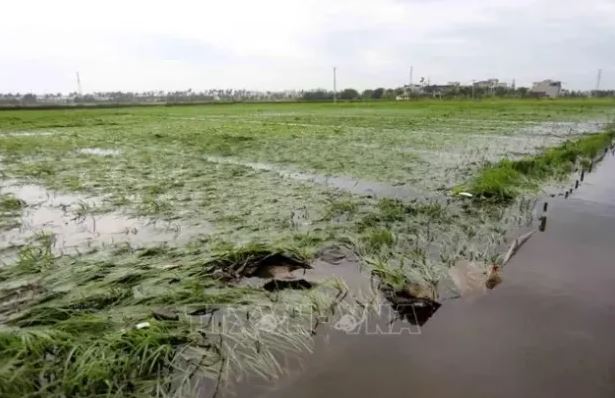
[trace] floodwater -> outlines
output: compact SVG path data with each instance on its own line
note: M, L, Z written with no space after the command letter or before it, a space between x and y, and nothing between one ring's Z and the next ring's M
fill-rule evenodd
M244 161L240 159L228 157L212 156L209 155L204 157L206 161L219 164L229 164L242 166L250 168L254 170L274 172L286 178L294 180L312 183L347 192L357 195L378 198L383 198L404 200L420 198L424 198L428 195L407 185L395 185L378 181L369 181L346 176L339 176L302 172L285 169L275 165L265 163ZM428 197L433 201L442 200L442 198L432 197Z
M93 148L82 148L78 150L78 152L84 154L100 156L107 157L120 155L121 151L117 149Z
M13 194L17 198L22 200L27 204L20 219L20 226L0 232L0 249L10 249L24 244L37 233L52 233L54 237L54 250L58 253L69 252L85 248L124 243L137 247L168 243L184 242L196 236L209 234L213 228L211 224L204 222L192 225L184 225L173 222L128 216L119 212L97 214L91 211L101 204L103 198L91 198L74 194L65 194L49 191L40 185L32 184L19 184L14 181L6 181L0 188L0 192Z
M336 328L324 328L316 333L314 353L303 357L299 364L274 381L244 380L221 395L247 397L428 397L614 397L615 391L615 221L615 157L608 155L594 173L587 175L580 188L568 199L557 197L549 201L546 231L535 233L503 269L503 282L496 288L482 295L448 301L421 327L405 328L397 321L388 329L391 324L382 315L374 320L383 326L375 332L350 333Z

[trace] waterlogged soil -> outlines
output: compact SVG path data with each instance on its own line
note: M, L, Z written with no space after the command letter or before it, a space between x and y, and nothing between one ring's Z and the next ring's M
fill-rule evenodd
M20 185L15 181L5 181L0 188L1 193L9 194L25 203L21 216L17 221L20 226L0 232L0 250L21 247L38 234L47 233L53 235L53 248L57 254L77 252L91 247L112 246L116 244L128 244L134 248L159 245L165 243L177 245L199 236L205 236L212 232L214 226L203 220L197 224L185 225L176 222L127 216L118 211L97 214L96 209L104 203L103 198L90 197L74 194L55 193L35 184Z
M295 171L271 164L250 162L244 161L230 157L206 156L205 160L209 162L221 164L230 164L242 166L255 170L266 171L270 171L287 178L308 183L322 185L327 187L344 191L356 195L365 196L373 198L382 198L402 200L407 201L413 199L425 199L436 200L436 196L429 196L424 192L414 189L410 186L404 184L394 185L383 182L375 181L368 181L354 178L347 176L333 176Z
M615 350L612 334L615 324L613 309L615 276L613 237L615 233L615 156L609 155L593 174L587 175L582 185L567 200L557 196L549 201L547 230L535 234L523 245L505 268L501 285L485 294L449 301L422 327L410 328L391 320L386 313L369 320L371 326L361 333L350 333L331 326L318 333L313 354L302 358L298 365L277 381L267 384L253 380L237 384L227 396L274 397L315 397L319 396L386 397L412 396L423 397L495 397L542 396L575 397L579 396L612 397L615 393L613 361Z
M69 323L96 320L107 327L95 341L125 337L128 330L157 331L163 326L184 343L177 349L180 363L167 364L190 389L193 378L203 380L202 395L264 393L305 396L376 392L360 386L406 373L407 354L418 340L407 340L400 332L415 334L432 328L452 306L483 301L510 284L507 271L493 268L520 232L535 229L540 203L523 195L511 203L481 208L468 197L452 197L452 187L468 180L489 161L526 156L598 129L613 115L614 103L600 100L568 101L420 102L416 103L239 105L12 112L0 113L0 166L3 179L2 191L23 200L24 206L6 218L20 227L0 231L2 253L0 314L20 333L29 333L43 319L42 332L53 332ZM228 326L236 330L239 318L247 325L237 335L215 329L224 314L230 315ZM82 345L89 336L71 327L71 338ZM384 343L372 336L383 331L400 334ZM262 386L262 381L277 375L282 377L272 390ZM353 333L367 316L372 321L366 333ZM151 374L130 382L144 386L160 375ZM442 352L422 334L425 351ZM280 331L274 327L285 318L292 329ZM487 283L496 275L500 282L492 293ZM51 254L42 233L53 234ZM426 359L426 368L436 371L442 366ZM237 385L226 383L242 376L244 381ZM100 383L105 386L113 375L106 375ZM36 372L37 359L27 365ZM545 234L552 233L551 218Z

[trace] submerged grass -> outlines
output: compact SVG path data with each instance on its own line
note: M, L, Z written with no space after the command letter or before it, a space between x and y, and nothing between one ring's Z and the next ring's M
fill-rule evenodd
M25 202L21 200L16 198L10 194L0 194L0 230L6 229L13 228L19 225L18 217L20 216L22 210L25 206Z
M237 335L207 329L215 314L230 308L251 320L259 308L268 307L294 319L287 308L305 305L318 312L328 313L340 288L320 284L309 290L271 292L237 283L264 265L279 264L305 268L322 248L349 243L373 273L396 291L411 281L433 286L457 258L494 263L506 242L508 230L527 224L528 203L520 193L547 179L565 174L572 166L596 155L606 142L606 135L594 135L561 145L587 131L574 131L575 120L613 115L614 102L605 100L559 101L418 102L414 103L235 105L207 107L104 109L57 111L0 112L0 165L6 177L39 182L56 191L78 191L101 198L101 208L79 203L73 211L79 219L104 210L171 220L180 228L206 220L208 233L186 244L137 247L114 245L72 256L54 253L52 236L44 235L15 250L16 256L0 268L0 396L194 396L194 382L236 366L266 377L280 370L274 349L308 349L311 327L294 334L277 332L262 336L252 327ZM436 199L388 197L385 189L361 196L272 171L276 167L324 176L347 176L388 186L405 185ZM466 187L481 196L502 199L491 207L449 204L441 193L467 179L473 182ZM3 194L0 201L0 223L17 219L27 204ZM511 151L530 156L542 147L552 147L541 156L512 161L503 160ZM82 148L104 148L118 151L114 157L83 154ZM241 164L207 161L229 155ZM561 130L554 122L543 128L541 124L553 120L567 122ZM472 177L486 160L495 164ZM261 162L273 166L266 169L249 166Z
M109 328L109 319L90 315L71 318L60 323L56 328L47 330L0 330L0 393L4 396L141 396L164 395L171 394L173 370L177 347L188 342L190 338L182 329L152 320L148 328L106 332Z
M127 249L74 257L54 256L50 250L51 238L44 234L22 249L16 262L0 270L0 395L8 397L27 396L193 396L201 378L216 378L226 360L232 362L236 372L250 370L265 377L280 370L272 351L305 348L309 331L300 335L255 335L258 329L245 334L231 328L212 331L207 316L222 310L237 312L241 318L262 308L280 306L282 313L291 307L322 305L322 311L328 311L335 296L325 287L296 296L293 292L278 292L273 295L261 289L229 284L226 275L236 276L268 262L285 261L307 266L305 254L291 247L272 247L262 244L234 246L217 242L189 248L173 248L159 247L139 250ZM161 308L172 315L162 320L155 314Z

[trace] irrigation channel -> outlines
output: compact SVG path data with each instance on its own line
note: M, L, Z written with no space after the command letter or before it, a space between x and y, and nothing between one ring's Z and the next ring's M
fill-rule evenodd
M317 330L314 352L297 360L288 371L277 380L265 382L257 378L243 378L216 395L221 396L258 397L314 397L337 396L360 397L398 397L411 395L415 397L578 397L615 397L615 288L615 158L610 152L592 174L586 175L579 188L569 195L549 198L546 231L537 233L521 248L504 269L502 284L486 293L447 301L425 324L408 328L394 327L381 315L371 329L353 333L334 326Z

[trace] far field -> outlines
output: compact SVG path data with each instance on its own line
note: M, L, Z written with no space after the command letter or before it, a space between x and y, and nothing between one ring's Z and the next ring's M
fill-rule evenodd
M245 306L307 303L318 311L328 306L345 281L326 280L311 289L271 291L241 281L262 258L276 254L299 263L327 262L332 252L377 276L388 289L399 290L409 282L435 289L447 276L447 269L462 260L474 262L488 271L501 260L512 239L535 224L534 205L542 187L570 186L569 175L582 170L612 142L608 124L615 119L615 102L611 99L552 100L434 101L319 104L241 104L93 109L0 111L0 254L0 369L0 395L6 396L43 389L68 395L102 393L150 395L155 385L167 392L185 384L194 389L195 372L178 383L178 367L202 370L204 378L214 378L225 362L218 340L195 332L194 316L226 303ZM269 375L277 370L274 358L259 353L238 358L236 366ZM151 312L161 306L179 316L153 316ZM299 350L309 333L300 341L287 341L288 347ZM198 355L208 359L207 364L192 362ZM38 361L52 350L53 360ZM150 322L148 328L134 329L141 322Z

